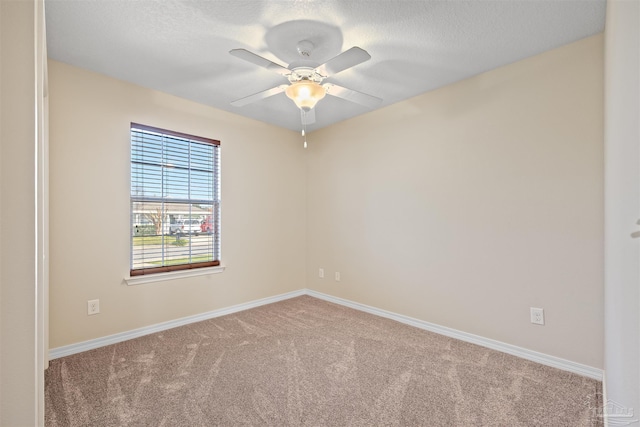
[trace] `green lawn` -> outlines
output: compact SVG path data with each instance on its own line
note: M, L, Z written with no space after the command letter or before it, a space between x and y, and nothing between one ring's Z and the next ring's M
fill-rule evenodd
M209 255L201 255L199 256L195 256L191 258L191 261L189 261L189 258L182 258L166 260L164 264L166 266L182 264L203 262L212 261L212 257ZM154 264L161 265L163 261L152 261L149 263Z
M152 245L158 245L162 244L164 236L164 244L172 244L176 242L177 238L173 236L168 236L155 235L151 236L137 236L133 237L133 246ZM188 238L185 236L183 236L183 240L186 240Z

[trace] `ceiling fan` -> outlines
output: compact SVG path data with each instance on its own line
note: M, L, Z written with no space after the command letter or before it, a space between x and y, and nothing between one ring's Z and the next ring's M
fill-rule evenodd
M327 94L363 105L372 108L378 105L383 99L331 83L321 83L327 78L370 59L371 57L366 51L358 47L353 47L332 58L323 64L315 67L309 66L309 59L315 45L307 39L297 43L297 51L302 58L300 62L291 64L287 67L278 64L245 49L233 49L228 52L234 56L277 73L288 79L289 84L284 84L235 100L230 104L240 107L284 92L291 99L302 112L302 125L310 124L315 122L315 115L314 108L317 102L321 100Z

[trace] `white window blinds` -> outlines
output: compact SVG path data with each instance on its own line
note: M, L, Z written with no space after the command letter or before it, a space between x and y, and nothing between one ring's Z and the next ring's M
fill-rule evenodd
M130 196L131 238L131 276L194 268L220 265L220 166L219 141L131 123L131 192Z

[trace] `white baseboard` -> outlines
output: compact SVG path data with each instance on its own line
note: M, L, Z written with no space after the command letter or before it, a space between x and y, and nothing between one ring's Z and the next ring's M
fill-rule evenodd
M49 358L50 360L86 351L140 337L173 328L205 320L230 314L268 304L288 299L306 294L306 290L300 290L252 301L245 303L200 314L160 323L124 332L65 346L60 347L49 350Z
M209 319L226 315L303 295L307 295L382 317L390 319L412 326L516 356L528 360L598 380L603 381L603 374L602 370L553 356L472 334L387 311L308 289L303 289L296 291L257 300L192 316L182 318L78 343L60 347L48 350L50 360L90 350L177 327Z
M509 344L472 334L394 313L319 292L307 289L305 294L321 299L365 312L397 321L409 325L463 341L475 344L545 365L601 381L603 377L603 370L553 356Z

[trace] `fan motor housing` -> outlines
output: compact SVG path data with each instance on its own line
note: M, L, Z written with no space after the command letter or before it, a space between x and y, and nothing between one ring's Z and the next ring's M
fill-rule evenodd
M322 82L325 77L318 73L315 69L308 67L295 67L290 74L287 79L292 83L303 80L307 80L315 82L319 84Z

